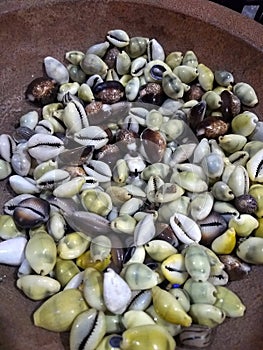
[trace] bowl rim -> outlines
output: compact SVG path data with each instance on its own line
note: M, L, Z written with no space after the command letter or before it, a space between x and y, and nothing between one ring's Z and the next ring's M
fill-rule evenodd
M100 0L103 1L107 1L108 4L113 3L121 3L140 4L152 6L156 8L170 10L177 13L194 18L203 22L211 25L229 33L235 37L246 42L261 52L263 51L263 25L257 22L253 19L245 16L237 12L222 5L206 0L163 0L157 3L156 0ZM14 12L22 11L26 11L30 9L56 6L62 4L69 4L73 2L82 2L86 4L89 0L34 0L34 3L30 0L0 0L0 18ZM196 12L196 8L200 8L200 11Z

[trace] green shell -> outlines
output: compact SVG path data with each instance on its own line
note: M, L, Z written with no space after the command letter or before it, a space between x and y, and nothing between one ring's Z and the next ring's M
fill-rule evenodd
M213 306L215 306L219 308L225 312L226 316L231 317L242 317L244 314L246 308L245 306L240 299L234 292L227 288L222 286L216 286L217 293L216 294L216 299L217 299Z

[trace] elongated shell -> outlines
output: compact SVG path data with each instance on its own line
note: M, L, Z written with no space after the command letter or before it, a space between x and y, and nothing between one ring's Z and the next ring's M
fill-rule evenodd
M183 326L187 327L191 325L192 321L191 317L186 313L180 303L176 299L173 295L157 286L155 286L152 290L154 308L157 314L165 320L172 323L179 324Z
M191 219L185 215L179 213L175 213L170 219L170 224L175 234L180 241L184 243L189 244L196 242L199 242L201 239L201 233L200 229L193 219Z
M24 275L18 279L16 283L17 287L23 291L26 296L33 300L41 300L58 292L59 292L61 286L59 282L56 280L52 278L47 276L31 275Z
M25 253L24 255L26 245L28 240L24 237L16 237L0 242L0 263L9 265L18 266L21 264L24 259Z
M76 317L72 325L70 333L70 350L77 350L81 349L86 350L96 350L98 345L103 338L106 332L106 321L105 317L104 312L96 310L92 308L83 312Z
M209 260L207 255L204 249L201 245L196 244L192 244L186 248L185 257L185 265L186 269L191 277L192 277L194 281L198 281L202 282L206 281L209 277L211 268Z
M55 265L56 261L57 252L56 245L52 237L46 233L42 232L38 232L33 235L28 242L25 251L25 255L30 265L35 272L42 275L46 275L52 271Z
M240 243L237 249L237 256L247 263L256 264L263 264L263 253L262 255L263 249L263 238L261 237L250 237L241 243Z
M217 290L216 297L216 301L213 305L219 308L225 312L226 316L231 317L242 317L244 314L246 308L244 304L243 304L241 300L234 292L227 288L222 286L217 286L216 289Z
M171 255L162 262L161 266L161 270L166 279L171 283L181 285L185 282L188 277L188 272L186 271L184 257L183 255L178 253L179 254L173 254Z
M146 214L143 219L140 220L137 224L134 231L134 242L136 246L139 246L145 244L151 240L155 235L156 231L154 221L153 215L151 214Z
M68 331L77 315L84 311L88 308L84 300L81 292L77 289L69 289L58 293L52 296L47 300L35 311L33 315L34 325L51 331L60 332Z
M85 268L83 279L83 291L84 297L87 302L89 306L95 308L96 310L100 310L105 311L105 307L103 297L103 275L97 270L94 268L90 267L86 269Z
M192 317L194 322L205 326L211 327L211 328L216 326L224 321L226 316L224 311L213 305L207 304L203 304L199 303L201 304L195 304L191 305L190 312L191 317Z

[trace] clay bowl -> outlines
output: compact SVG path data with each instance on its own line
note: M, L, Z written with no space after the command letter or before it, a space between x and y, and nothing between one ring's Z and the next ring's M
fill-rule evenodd
M109 29L123 28L132 36L140 35L157 38L164 46L167 52L178 50L184 52L189 49L196 51L200 61L215 69L226 68L234 73L237 81L246 81L251 83L257 92L260 102L254 110L259 116L263 117L263 67L263 27L251 20L218 5L202 0L164 0L158 3L154 0L129 0L121 1L113 0L101 1L43 0L27 1L1 0L0 5L0 80L1 84L0 105L0 133L12 131L20 116L32 108L24 99L25 88L32 78L41 75L43 58L49 55L62 60L65 52L72 49L80 49L85 51L88 46L104 39L105 34ZM68 349L68 335L49 332L33 326L31 316L39 303L27 300L15 287L15 268L0 265L0 350L40 349L45 350L57 350ZM237 292L247 307L245 317L229 320L217 328L214 342L209 349L218 350L223 348L234 350L258 350L263 348L262 328L263 318L262 280L263 270L255 266L246 280L231 283L231 289ZM4 181L0 189L1 206L11 195Z

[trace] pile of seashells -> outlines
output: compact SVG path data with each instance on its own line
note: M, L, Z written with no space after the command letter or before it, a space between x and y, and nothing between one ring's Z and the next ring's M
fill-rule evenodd
M263 124L251 110L258 102L254 88L245 82L236 82L229 71L214 71L199 61L194 51L165 53L158 40L141 37L130 37L124 30L112 30L107 33L105 41L89 47L86 53L75 51L65 53L66 65L51 57L44 58L45 76L34 79L28 86L25 97L42 111L35 109L21 116L19 126L12 135L0 134L0 179L8 178L8 183L15 196L4 205L4 213L0 218L0 263L18 266L17 285L30 300L44 300L33 316L34 325L56 332L70 331L70 349L174 350L177 342L180 346L202 348L212 343L212 331L228 317L242 317L246 309L239 297L227 287L228 282L246 277L253 264L263 264Z

